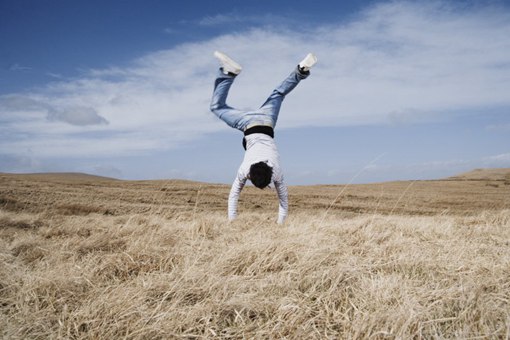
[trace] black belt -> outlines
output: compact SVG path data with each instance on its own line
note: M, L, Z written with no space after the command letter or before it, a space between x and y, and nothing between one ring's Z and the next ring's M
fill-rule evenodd
M272 127L263 125L257 125L259 126L255 126L251 127L244 131L244 136L245 136L256 133L261 133L269 136L274 139L274 130ZM246 151L246 140L247 139L243 138L243 147Z

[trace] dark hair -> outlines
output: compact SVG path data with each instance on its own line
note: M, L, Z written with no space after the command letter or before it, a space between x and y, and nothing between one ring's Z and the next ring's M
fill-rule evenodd
M261 189L265 188L270 184L272 176L272 168L267 163L263 162L259 162L251 165L249 177L252 183L257 187Z

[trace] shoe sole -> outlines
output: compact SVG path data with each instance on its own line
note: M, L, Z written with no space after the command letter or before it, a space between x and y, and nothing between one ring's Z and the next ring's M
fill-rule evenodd
M317 58L314 54L310 53L299 63L300 68L301 67L303 67L309 69L314 66L317 62Z
M240 73L242 69L241 65L236 62L229 57L225 54L221 52L215 50L214 55L217 59L219 59L223 66L227 66L228 70L226 71L238 74Z

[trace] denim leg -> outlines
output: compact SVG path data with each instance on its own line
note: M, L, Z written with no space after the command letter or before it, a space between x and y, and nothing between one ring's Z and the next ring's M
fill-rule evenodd
M278 87L276 87L266 101L261 107L261 111L266 115L270 116L273 122L273 127L275 127L278 117L281 105L285 96L293 90L298 84L302 80L307 78L310 74L303 74L299 72L297 67Z
M220 69L218 75L215 81L213 94L210 106L210 110L219 118L231 127L243 131L244 129L242 122L245 112L240 110L235 109L227 105L226 102L229 90L235 79L235 75L224 74Z

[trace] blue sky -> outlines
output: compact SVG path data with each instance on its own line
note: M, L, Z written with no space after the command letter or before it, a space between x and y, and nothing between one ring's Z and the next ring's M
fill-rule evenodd
M338 183L440 178L476 168L510 166L510 5L503 1L314 1L185 1L120 1L0 0L0 172L83 172L126 179L178 178L230 184L243 157L241 133L226 126L208 110L217 63L212 54L214 50L225 51L244 66L230 93L229 104L242 109L259 107L272 90L309 51L320 59L309 78L284 100L275 135L288 184Z

